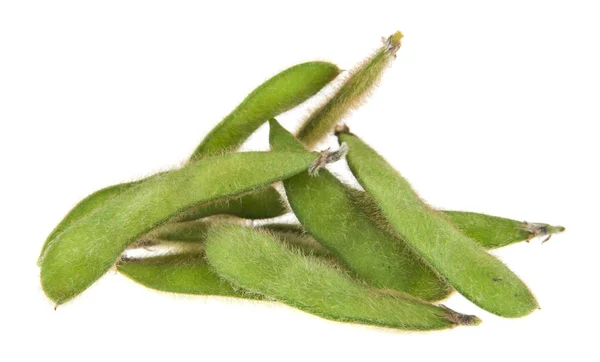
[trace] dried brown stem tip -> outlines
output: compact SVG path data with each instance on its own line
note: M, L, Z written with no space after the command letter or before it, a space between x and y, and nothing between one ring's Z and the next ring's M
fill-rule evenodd
M311 176L317 176L320 169L324 167L328 164L336 162L345 157L349 149L346 143L342 143L338 149L334 151L330 151L329 149L322 151L318 159L309 167L308 171Z
M541 223L536 223L524 222L522 229L526 231L531 233L531 237L530 239L538 237L544 237L542 244L546 242L550 239L553 234L560 233L566 230L564 226L555 226L547 224Z
M447 312L443 317L450 321L459 325L471 326L478 325L482 322L478 317L474 315L470 315L462 314L451 309L442 304L437 306L439 306Z

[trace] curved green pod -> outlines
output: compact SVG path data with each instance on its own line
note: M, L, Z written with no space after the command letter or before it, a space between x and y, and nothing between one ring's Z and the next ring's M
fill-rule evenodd
M204 257L204 251L188 252L169 255L164 255L138 259L124 259L117 264L117 271L140 284L149 288L165 292L212 296L221 296L254 299L262 299L260 295L246 292L242 289L236 288L216 275L210 268Z
M302 310L334 321L358 323L408 330L430 330L450 328L458 324L473 325L480 323L478 318L460 314L442 306L436 306L401 293L374 289L353 278L337 266L317 257L304 255L300 252L279 242L271 234L235 225L212 227L208 233L205 252L209 263L219 276L248 291L261 294Z
M263 83L245 98L242 103L227 116L208 134L197 148L190 158L190 163L207 155L236 149L260 126L271 118L295 107L314 95L337 76L340 72L339 68L330 62L314 61L296 65L281 72Z
M339 141L347 143L350 149L346 158L353 173L363 187L378 204L389 223L410 247L447 279L448 283L472 302L490 312L503 317L520 317L528 314L538 307L537 301L524 283L500 261L471 239L462 233L443 216L420 199L406 180L372 149L354 135L347 133L338 133Z
M197 205L182 211L173 217L173 221L184 221L193 220L213 215L226 214L249 219L267 219L282 215L288 212L279 192L272 187L267 187L241 196L223 200L215 200L214 202ZM41 265L48 246L60 233L78 222L87 216L103 207L108 201L135 186L149 179L148 178L134 182L119 184L102 189L93 193L78 203L63 219L47 238L38 259L38 265Z
M214 215L232 215L242 218L255 220L272 218L283 215L289 211L279 192L273 187L267 187L238 197L222 200L216 200L214 203L197 205L185 210L173 217L172 221L182 222L183 221L190 221Z
M180 222L170 222L154 229L139 239L131 246L154 246L164 244L166 242L189 243L193 243L201 245L205 242L207 233L210 228L223 223L232 224L242 224L235 220L212 220L203 219L194 221ZM305 255L314 255L334 260L336 257L311 236L299 225L275 223L255 226L255 228L271 232L284 242L291 246L301 249Z
M135 182L123 183L107 187L97 191L89 195L74 206L48 236L43 244L37 263L40 266L47 250L50 244L60 233L72 226L91 213L100 208L109 200L119 195L123 192L138 184L143 181L137 181Z
M376 288L398 290L428 301L444 299L452 290L442 278L401 240L382 230L355 204L346 186L327 170L322 170L318 177L310 177L306 171L283 181L287 197L292 209L300 222L313 237L330 250L351 270L359 277ZM279 124L275 120L271 120L270 143L273 151L283 151L304 150L302 144Z
M85 290L111 267L125 248L151 229L165 222L176 213L195 204L210 202L216 199L234 196L260 188L305 170L321 156L307 152L248 152L223 155L204 159L181 169L152 178L112 199L101 208L57 236L56 241L50 245L41 266L41 276L42 286L47 296L58 304L62 304Z
M403 36L400 32L396 32L386 39L383 45L373 55L362 62L353 70L349 72L344 83L339 88L335 94L325 103L311 114L305 121L297 133L298 139L304 143L308 148L312 148L333 130L337 123L341 120L352 110L360 106L366 97L379 81L384 71L389 67L401 45L401 40Z
M214 295L254 299L264 299L260 294L250 293L240 288L235 288L212 271L205 259L204 247L208 228L212 226L210 221L202 221L202 226L190 227L181 223L174 223L168 234L168 241L153 239L154 246L168 245L172 247L177 244L188 246L194 242L198 248L182 248L176 245L174 253L164 255L132 259L121 256L117 265L117 270L136 282L151 289L167 292L200 295ZM297 249L305 255L312 255L333 260L333 256L313 239L290 231L273 231L280 241L289 246ZM257 227L260 229L271 230L271 225ZM161 234L156 235L159 239Z
M337 76L341 70L334 64L320 61L301 63L289 68L271 78L258 87L205 138L190 157L189 162L195 161L210 154L234 150L256 129L270 118L286 111L300 104L315 94ZM150 177L139 181L111 186L95 192L86 197L73 208L50 234L44 244L37 262L40 266L49 243L61 232L92 212L102 207L106 201L142 182L155 176ZM276 217L285 211L278 202L274 202L273 190L243 201L244 207L235 204L235 200L231 200L232 205L214 205L214 212L230 213L242 217L254 219ZM201 204L196 209L199 218L208 214ZM194 216L194 211L190 210L189 218Z
M506 246L515 243L523 241L528 241L537 237L544 237L543 242L547 241L551 236L557 233L563 232L565 228L561 226L557 226L541 223L535 223L523 222L511 219L479 213L463 211L443 210L437 210L443 215L462 232L483 247L487 249L494 249ZM348 187L348 190L354 201L370 219L377 223L378 227L391 233L395 233L394 229L385 218L379 206L367 192Z
M178 222L170 222L153 229L141 238L143 239L186 242L187 241L196 242L199 240L203 240L207 231L211 227L211 222L201 219L197 220Z

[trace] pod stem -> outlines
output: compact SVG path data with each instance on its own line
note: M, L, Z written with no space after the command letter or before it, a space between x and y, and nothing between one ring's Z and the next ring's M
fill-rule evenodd
M541 223L536 223L524 222L524 225L520 228L532 234L529 240L538 237L544 237L542 244L546 242L551 238L553 234L564 232L566 228L562 226L555 226L547 224Z
M309 167L308 171L311 176L317 176L320 169L324 167L328 164L336 162L343 158L347 155L349 148L346 143L342 143L338 149L334 151L330 151L329 149L322 151L318 159Z
M460 313L453 310L442 304L438 304L437 306L443 309L447 312L443 317L449 321L459 325L469 326L473 326L481 324L481 319L474 315L469 315Z
M370 56L353 69L345 74L345 79L334 94L324 103L313 111L303 123L296 135L309 149L313 149L321 140L329 135L339 121L343 120L350 111L358 108L372 91L379 81L383 73L395 58L397 52L401 45L402 33L397 32L383 39L383 44Z
M401 39L403 38L403 34L399 31L397 31L386 39L384 37L384 44L386 47L387 52L391 55L395 55L400 48L401 46Z

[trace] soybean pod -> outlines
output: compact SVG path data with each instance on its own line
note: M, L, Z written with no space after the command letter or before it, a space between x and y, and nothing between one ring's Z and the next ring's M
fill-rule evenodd
M153 247L170 247L170 253L162 255L138 258L132 258L122 255L117 264L117 270L134 281L149 288L165 292L199 295L214 295L254 299L264 299L260 294L250 293L240 288L235 287L218 276L209 266L205 259L204 247L206 241L207 231L211 226L211 222L203 221L194 221L195 226L191 228L190 222L171 224L167 236L158 230L154 231ZM279 228L275 225L265 225L257 228L271 231L283 243L299 250L305 255L317 256L335 262L335 257L310 237L290 231L272 231Z
M316 144L331 132L338 122L344 118L350 110L357 108L362 103L364 99L379 81L385 69L389 67L401 45L402 33L396 32L383 41L383 45L372 56L365 60L354 69L347 74L344 82L329 100L310 114L297 133L297 137L309 148L313 148Z
M179 170L160 175L132 188L107 202L104 206L57 236L56 241L49 246L41 266L41 276L42 286L47 296L58 304L62 304L85 290L111 267L126 247L153 228L164 223L177 212L196 204L210 202L216 199L234 196L260 188L305 170L321 156L307 152L248 152L222 155L204 159Z
M173 217L171 221L185 221L197 219L212 215L227 214L249 219L266 219L280 216L288 211L278 191L271 187L267 187L241 196L197 205L182 211ZM92 213L100 209L111 199L146 180L115 185L100 190L90 195L76 205L63 219L47 238L38 259L38 265L41 265L49 244L54 242L56 236Z
M228 116L205 138L190 157L188 162L192 162L213 153L221 153L225 151L233 151L258 127L272 117L293 108L315 94L339 74L339 68L334 64L326 62L317 61L303 63L289 68L271 78L258 87ZM47 238L38 259L40 266L49 243L61 232L104 205L105 202L131 187L157 176L155 175L135 182L119 184L102 189L91 194L76 205L63 219ZM272 192L245 203L255 203L253 212L248 208L244 208L244 213L250 214L250 218L267 218L279 216L282 211L278 201L273 202ZM205 214L201 205L199 212Z
M377 224L370 220L354 202L345 185L325 169L320 172L318 177L311 177L306 171L283 181L285 191L292 209L300 222L313 237L330 250L353 272L372 286L383 289L392 289L404 292L425 300L439 300L445 298L452 290L445 281L401 240L378 228ZM285 151L304 150L302 144L276 121L270 120L270 141L273 151Z
M211 225L211 223L203 219L198 220L179 222L170 222L156 228L155 228L141 238L143 239L184 242L188 241L195 242L199 240L203 240L208 229Z
M300 64L287 69L263 83L245 98L242 103L220 122L202 141L190 158L190 163L206 155L236 149L261 125L270 119L302 103L315 94L337 76L340 71L338 67L332 63L315 61Z
M523 222L507 218L479 213L463 211L443 210L438 210L452 223L462 232L486 249L494 249L506 246L515 243L523 241L529 241L534 238L539 237L543 238L543 242L547 241L552 235L562 232L566 229L561 226L555 226L543 223L537 223ZM391 233L395 233L394 229L389 223L383 215L379 206L367 192L348 187L348 190L354 201L370 219L377 223L378 227Z
M477 242L486 249L493 249L498 248L522 241L528 241L537 237L543 238L542 243L546 242L553 235L564 231L565 227L541 223L522 222L515 220L506 218L471 212L442 210L442 213L453 223L457 226L460 231Z
M156 256L138 259L121 259L117 265L117 270L130 279L146 287L164 292L211 296L221 296L254 299L261 299L260 295L248 293L239 288L235 288L229 283L223 280L211 270L204 258L204 251L190 251L169 255Z
M225 220L212 220L203 219L193 221L169 223L154 229L139 239L133 246L137 247L142 246L153 246L165 244L165 242L190 243L202 245L205 241L208 230L216 224L242 224L239 220L233 219ZM309 234L300 226L289 224L265 224L256 226L255 228L268 231L275 234L286 243L302 249L305 253L320 256L332 260L337 259L328 249L324 247Z
M209 204L197 205L185 210L173 217L172 221L191 221L214 215L231 215L247 219L265 219L272 218L283 215L289 211L279 192L274 187L269 187L234 198L219 200Z
M407 181L378 154L358 138L345 130L337 134L339 141L348 143L350 150L346 159L353 173L365 190L370 194L380 207L383 214L394 229L412 249L447 279L448 283L472 302L490 312L503 317L520 317L528 314L538 306L534 296L523 282L499 260L486 252L484 248L462 233L442 215L431 208L419 198Z
M42 247L37 263L40 267L48 247L59 234L91 213L100 208L109 200L141 182L137 182L123 183L107 187L97 191L89 195L73 207L56 227L51 232L46 239Z
M436 306L398 292L377 290L353 278L336 265L316 257L303 255L300 251L282 244L272 234L234 225L224 225L209 229L205 252L210 265L214 268L218 275L243 289L269 297L304 311L335 321L357 323L408 330L430 330L450 328L457 325L474 325L479 323L479 318L461 314L442 306Z

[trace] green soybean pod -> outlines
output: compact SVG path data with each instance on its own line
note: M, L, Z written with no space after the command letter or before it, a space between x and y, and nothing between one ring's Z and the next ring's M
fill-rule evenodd
M199 240L203 240L208 229L212 224L208 221L199 218L199 220L176 222L170 222L153 229L141 238L145 238L143 239L170 241L178 241L183 242L190 241L195 242Z
M296 65L287 69L266 81L246 97L243 102L219 123L202 141L190 158L190 162L196 161L208 154L213 154L228 150L236 150L260 125L281 113L293 108L302 103L315 94L336 77L340 71L336 65L326 62L314 61Z
M457 226L460 231L477 242L486 249L493 249L505 246L522 241L528 241L536 237L544 237L542 243L548 240L554 234L562 232L566 229L561 226L555 226L543 223L537 223L521 222L516 220L473 212L455 211L445 210L441 212L453 223Z
M189 243L202 244L205 242L207 233L210 228L222 223L233 224L242 224L237 220L212 220L202 219L193 221L169 223L154 229L149 233L138 240L137 246L152 245L159 245L165 242ZM302 249L305 254L310 254L333 259L336 257L327 249L325 248L311 236L305 232L301 232L298 226L290 224L275 224L256 225L255 228L269 231L275 234L283 241L288 244L296 247Z
M106 272L115 262L126 247L153 228L162 224L179 211L193 205L221 198L234 196L260 188L305 170L321 156L307 152L248 152L223 155L204 159L181 169L152 178L112 199L101 208L57 236L56 241L49 246L41 267L41 276L42 286L47 296L58 304L62 304L82 292Z
M242 220L230 219L220 219L214 220L213 218L182 222L170 222L154 229L139 239L129 247L137 248L141 247L163 245L173 242L180 244L185 243L203 245L206 239L206 235L209 228L219 224L242 224ZM255 226L256 229L266 230L275 234L283 241L288 244L301 249L304 253L329 258L333 260L335 257L329 250L325 248L302 228L300 225L276 223Z
M189 209L183 211L175 216L172 221L190 221L214 215L232 215L242 218L255 220L272 218L283 215L289 211L279 192L273 187L269 187L235 198L219 200L212 203L197 205Z
M565 228L561 226L555 226L543 223L537 223L521 222L516 220L474 212L445 210L438 210L462 232L486 249L493 249L498 248L522 241L528 241L537 237L543 237L543 242L547 241L551 236L557 233L563 232ZM382 213L380 208L370 195L366 192L349 187L348 190L354 201L370 219L377 223L378 227L391 233L395 233L393 228Z
M326 170L322 170L318 177L310 177L306 171L283 181L286 194L292 209L300 222L314 238L330 250L351 270L358 276L374 287L401 291L428 301L444 299L452 290L442 278L401 240L382 230L355 204L345 185ZM279 124L274 120L270 120L270 141L273 151L283 151L304 150L302 144Z
M230 283L226 282L213 272L204 258L204 252L200 250L167 255L156 256L137 259L122 259L117 265L117 271L134 281L149 288L165 292L198 295L231 297L253 299L262 299L260 295L246 292L242 289L233 287Z
M189 162L195 161L212 153L217 153L229 150L234 150L257 128L271 117L288 110L298 105L315 94L338 75L340 71L336 65L328 62L315 61L303 63L289 68L271 78L258 87L229 115L209 134L190 157ZM49 235L38 258L38 265L40 265L48 245L57 234L80 220L93 211L103 206L106 201L126 190L154 176L136 182L119 184L102 189L91 194L75 206ZM242 212L249 214L248 218L267 218L279 216L282 211L279 202L269 203L273 198L272 190L267 193L249 200L245 204L256 204L243 208ZM199 206L199 213L205 216L203 208ZM232 209L237 205L233 204Z
M378 204L390 224L410 247L447 279L450 285L478 306L494 314L505 317L520 317L528 314L538 306L534 297L525 284L509 269L500 261L471 239L462 233L444 217L421 200L407 181L371 148L351 133L338 133L339 141L347 143L350 149L346 158L353 173L363 187Z
M380 79L385 69L387 69L395 57L396 53L400 47L403 35L398 31L385 40L383 46L378 49L372 56L365 60L347 75L346 80L329 100L311 114L305 121L297 133L298 138L309 148L313 148L315 144L330 133L339 121L343 119L349 111L358 107Z
M188 223L172 223L166 236L160 232L160 228L154 232L153 246L166 246L171 248L171 253L163 255L139 258L129 258L122 255L117 264L117 270L129 278L140 284L152 289L167 292L200 295L214 295L255 299L264 299L259 294L247 292L240 288L235 288L212 271L205 259L204 247L208 228L216 226L212 221L194 221L194 227ZM328 259L335 263L335 257L313 239L306 235L302 235L288 229L284 231L272 231L281 229L278 224L267 224L256 228L269 230L283 243L300 251L305 255L311 255Z
M63 219L52 231L45 240L37 262L38 266L41 264L47 249L50 244L59 234L85 217L103 205L109 200L139 183L139 181L137 182L123 183L107 187L91 194L82 200L71 209Z
M410 296L393 291L386 291L375 289L353 278L337 266L320 258L304 255L300 252L281 243L271 234L235 225L224 225L210 229L207 237L205 253L209 262L219 276L244 289L279 301L302 310L334 321L358 323L408 330L430 330L450 328L458 324L469 325L479 324L479 319L473 316L462 315L447 308L430 304Z
M288 212L278 191L271 187L267 187L241 196L197 205L182 211L173 217L173 221L185 221L197 219L212 215L227 214L249 219L267 219L282 215ZM57 235L78 222L88 215L101 208L111 199L146 180L139 181L111 186L100 190L90 195L78 203L63 219L47 238L38 259L38 265L41 265L48 246L55 239Z

